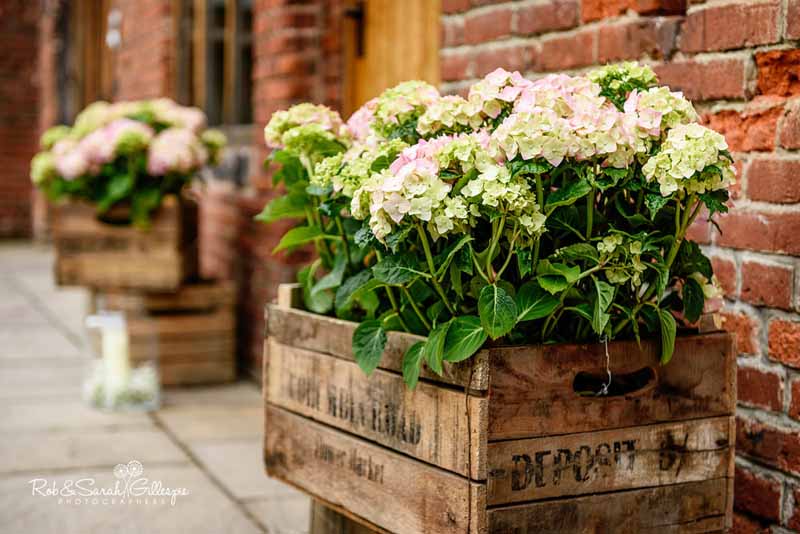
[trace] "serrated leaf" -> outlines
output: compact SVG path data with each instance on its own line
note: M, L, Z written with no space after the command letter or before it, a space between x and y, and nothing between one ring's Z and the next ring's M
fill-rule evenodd
M318 259L307 267L298 272L298 281L300 282L303 292L303 298L306 309L315 313L322 314L328 313L332 309L334 297L332 291L320 291L314 292L313 288L315 280L315 274L322 262Z
M561 263L554 263L547 260L541 260L537 268L537 275L553 275L562 277L569 283L576 281L580 275L581 271L579 266L571 266Z
M394 253L405 240L413 227L411 226L404 226L399 229L394 231L386 237L385 242L388 249Z
M443 374L443 365L444 351L447 333L451 324L451 320L439 325L431 331L427 339L423 348L423 357L432 371L439 375Z
M687 278L684 283L682 290L683 304L683 312L684 316L688 322L693 323L697 321L702 313L704 307L705 299L702 287L698 281L693 278Z
M592 318L591 322L592 328L597 335L602 335L610 319L610 315L607 311L614 297L615 287L592 276L595 288L595 298L593 304Z
M401 255L388 255L372 267L373 274L376 279L388 285L406 285L419 277L430 278L430 275L422 270L418 265L415 257L408 254Z
M487 285L481 289L478 301L478 307L480 319L484 329L489 336L494 339L501 337L511 331L517 322L517 307L512 297L507 294L508 293L496 284Z
M665 366L672 358L674 351L677 327L676 322L672 314L667 309L659 309L658 314L661 336L661 352L660 363Z
M527 275L531 273L532 267L532 251L529 249L516 249L515 252L516 256L517 266L520 278L524 279Z
M481 324L480 318L472 315L455 317L448 329L445 342L444 353L444 360L451 362L459 362L467 359L474 355L484 344L488 336Z
M420 341L410 346L406 351L403 357L402 366L403 379L407 387L412 390L416 387L419 378L420 370L424 354L423 350L425 342Z
M585 179L581 179L573 182L549 194L544 208L548 212L557 207L570 205L574 203L591 192L592 188L591 184Z
M551 313L559 304L559 299L540 287L538 283L534 281L529 281L520 288L515 298L518 316L517 321L526 321L538 319L545 317Z
M718 190L700 194L699 197L709 211L709 218L716 213L728 213L728 208L727 203L729 199L729 194L727 190Z
M470 235L465 235L451 243L439 254L434 259L434 264L438 267L435 275L437 279L441 278L458 252L474 239Z
M344 280L337 290L335 297L335 309L343 311L349 309L352 305L353 300L358 291L375 285L371 270L367 269L356 274Z
M340 255L335 258L333 269L326 275L319 280L312 288L312 293L316 293L321 291L338 288L342 282L346 267L346 259L344 255Z
M587 243L576 243L567 247L563 247L555 251L555 256L567 262L580 261L588 261L596 264L599 260L597 248Z
M273 254L282 250L302 245L326 237L325 233L318 226L302 226L293 228L286 232L272 252Z
M670 201L670 197L665 197L658 194L650 193L645 194L645 204L649 211L651 220L654 220L659 211Z
M387 335L379 320L373 319L362 322L355 330L353 334L352 343L354 359L361 369L369 376L376 369L380 362L387 340Z
M305 217L306 196L294 193L281 196L276 198L269 202L259 214L254 217L255 220L266 223L270 223L281 219L290 218L300 218Z

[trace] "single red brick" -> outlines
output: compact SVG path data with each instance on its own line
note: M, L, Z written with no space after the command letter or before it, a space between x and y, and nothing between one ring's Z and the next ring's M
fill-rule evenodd
M577 25L579 20L579 9L577 0L554 0L547 3L539 3L517 7L517 20L516 33L523 35L537 34L549 31L568 29Z
M788 111L780 126L780 143L783 148L792 149L796 149L800 148L800 100L799 100L788 106Z
M741 300L748 302L757 306L765 306L789 310L792 306L794 269L790 266L760 263L756 261L745 261L741 267L741 289L740 296Z
M630 8L641 14L659 14L672 15L685 14L686 10L686 0L630 0Z
M790 429L781 429L774 426L740 418L737 418L737 436L736 440L737 454L751 457L774 468L793 473L800 473L800 434Z
M791 396L790 403L788 411L789 416L795 419L800 420L800 378L791 382Z
M734 505L736 509L763 518L777 522L780 518L781 496L782 485L777 481L765 478L751 472L740 466L736 466L735 475Z
M769 354L770 358L791 367L800 368L800 322L796 321L790 321L779 319L774 319L769 324L768 338Z
M582 20L585 22L616 16L624 13L631 5L631 0L582 0Z
M736 265L733 260L714 255L711 259L714 274L717 278L727 298L734 299L737 297L737 278Z
M785 39L800 39L800 0L789 0L787 4L787 12L785 20L786 24L785 33Z
M480 51L474 54L474 76L483 76L499 67L503 68L510 71L526 71L529 61L530 49L524 45L514 45L501 48L493 48Z
M470 8L470 0L442 0L442 12L446 14L452 13L456 13L460 12L465 11Z
M800 202L800 158L783 159L775 158L757 158L752 161L748 168L747 175L747 196L752 200L779 203L795 203Z
M722 327L727 331L735 334L737 343L737 349L740 354L756 355L761 352L758 336L760 330L758 321L745 313L742 312L724 311L720 313L722 320Z
M540 53L535 65L538 70L548 71L575 68L590 65L596 62L595 57L595 46L597 38L597 32L593 29L583 29L572 35L542 39Z
M746 97L745 84L746 78L745 73L746 61L742 58L717 58L702 61L692 60L664 63L653 67L662 84L668 85L674 90L681 90L688 99L698 101L729 98L734 99Z
M708 221L707 218L702 215L695 220L689 228L686 234L687 238L700 244L709 244L711 241L711 225Z
M796 212L776 213L740 210L734 207L730 212L719 217L718 222L721 232L716 238L716 242L719 246L768 252L784 253L796 256L800 255L800 213Z
M745 404L752 406L774 411L781 411L783 407L783 378L775 373L762 371L756 368L739 366L737 372L738 401Z
M441 76L443 81L457 81L469 78L470 55L459 53L455 54L440 54L440 65Z
M757 85L759 93L764 94L787 96L800 94L800 49L774 50L756 53L755 58L758 71L758 78Z
M476 14L469 13L465 16L464 25L464 34L466 43L471 44L476 44L490 41L509 36L511 33L512 10L510 6L506 6L488 11L482 11Z
M709 127L725 135L730 150L736 152L758 150L773 150L775 143L775 133L778 122L783 113L783 108L779 106L762 109L747 109L742 112L731 110L724 110L711 115L703 115L703 122Z
M635 59L644 56L649 56L655 58L662 58L670 56L674 48L679 21L678 17L655 17L638 19L601 26L599 30L598 41L598 62L602 63L624 59Z
M780 40L779 30L780 0L770 0L762 3L740 3L710 4L691 11L686 18L681 30L680 47L683 52L698 52L723 50L772 43Z

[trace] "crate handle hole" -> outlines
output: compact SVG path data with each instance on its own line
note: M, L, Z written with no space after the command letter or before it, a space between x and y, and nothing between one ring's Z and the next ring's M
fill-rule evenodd
M629 373L612 373L611 382L606 397L623 396L629 396L635 394L641 394L650 390L655 387L657 377L656 370L649 366ZM595 396L609 380L605 370L599 370L592 372L584 371L577 373L573 381L573 389L579 396Z

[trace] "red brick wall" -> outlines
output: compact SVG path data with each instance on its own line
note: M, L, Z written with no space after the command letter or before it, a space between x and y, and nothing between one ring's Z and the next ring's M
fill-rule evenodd
M32 188L29 177L29 160L38 149L38 102L36 62L38 51L38 40L37 25L41 3L22 0L4 0L0 5L0 75L0 237L22 237L31 235Z
M729 215L722 218L718 230L702 223L693 229L693 238L702 242L713 258L716 272L726 291L726 326L739 334L739 416L736 488L737 532L767 532L771 526L800 531L800 279L800 123L800 0L777 0L706 2L671 0L528 0L515 2L484 0L443 0L441 68L444 90L462 93L471 81L500 66L534 76L551 71L576 71L609 61L640 59L652 64L663 82L681 90L695 102L706 123L725 134L738 162L740 179L734 190L735 203Z

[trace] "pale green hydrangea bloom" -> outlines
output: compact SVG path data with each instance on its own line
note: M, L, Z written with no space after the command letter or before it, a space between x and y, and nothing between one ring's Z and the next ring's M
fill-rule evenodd
M286 145L285 134L295 128L308 125L315 125L321 130L329 132L344 143L346 139L346 130L339 114L325 106L304 103L293 106L287 110L274 113L264 130L264 134L267 145L274 148L279 148Z
M433 86L423 81L411 80L399 84L383 92L375 101L374 112L373 130L379 135L385 138L394 137L393 133L397 128L401 128L408 123L417 119L426 109L440 98L438 90Z
M726 188L735 183L735 175L732 162L722 151L727 151L727 143L722 135L696 123L679 125L668 131L666 138L659 151L646 162L642 168L643 174L649 181L656 180L659 184L661 195L667 196L679 191L689 194L707 192Z
M646 89L654 86L659 82L655 73L649 66L639 64L636 62L624 62L608 65L591 71L587 74L588 79L613 92L620 92L628 88L639 89Z
M643 243L639 240L630 238L626 239L622 234L613 233L600 240L596 245L599 253L603 256L606 266L604 273L608 281L615 285L621 285L629 281L632 288L637 288L642 285L641 276L646 270L648 266L640 259L643 251Z
M449 95L441 98L431 104L418 120L417 131L424 136L430 136L442 133L454 133L477 129L481 126L483 119L479 106L473 102L468 101L457 95Z
M724 295L724 291L722 289L716 276L713 274L711 280L708 280L701 272L695 272L688 276L698 282L702 288L705 299L711 299L720 298Z
M32 159L30 176L33 183L38 186L47 182L57 177L59 175L55 165L55 160L53 154L49 152L39 152Z
M40 145L42 149L49 150L59 141L70 135L71 130L68 126L62 125L57 125L46 130L42 135L40 139Z
M324 187L331 186L335 192L341 192L346 196L352 198L355 192L373 173L373 167L378 160L383 160L383 166L388 166L402 150L408 146L404 141L397 139L374 145L360 145L352 148L346 152L329 157L318 163L310 183Z

